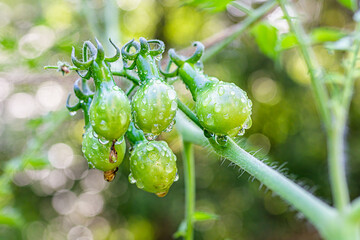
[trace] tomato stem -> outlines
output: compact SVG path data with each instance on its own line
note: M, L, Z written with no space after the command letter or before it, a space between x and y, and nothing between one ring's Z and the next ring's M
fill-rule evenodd
M193 144L189 142L183 141L183 160L184 168L185 190L185 211L186 225L185 240L193 240L193 230L194 218L195 206L196 194L195 171L195 164L194 159Z

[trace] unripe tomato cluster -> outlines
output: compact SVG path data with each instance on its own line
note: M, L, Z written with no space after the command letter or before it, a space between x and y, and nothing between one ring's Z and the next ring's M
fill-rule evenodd
M223 138L241 135L251 126L251 110L252 104L243 90L231 83L222 82L217 79L206 76L198 66L199 61L204 49L201 43L195 43L197 48L193 56L186 59L176 54L174 50L169 50L169 56L171 60L178 68L172 73L160 71L156 63L165 49L163 41L140 38L139 43L133 40L124 45L121 50L124 69L123 73L129 71L136 75L132 80L138 87L130 101L131 91L125 94L123 90L116 85L113 77L114 73L110 67L110 63L117 61L120 57L120 50L115 44L111 43L116 49L115 57L106 58L102 45L96 40L97 48L89 41L84 42L82 62L76 58L74 48L72 54L72 61L76 68L87 73L83 75L78 72L81 77L74 85L74 91L79 100L77 104L72 106L67 102L68 109L73 112L79 109L84 110L85 123L82 146L83 153L90 167L104 171L104 179L111 182L124 158L126 150L125 137L131 146L129 181L139 188L162 197L168 193L170 187L178 178L176 163L176 157L165 141L155 141L156 137L163 132L171 131L178 108L178 101L177 94L172 85L168 84L160 72L166 77L177 76L182 79L191 92L196 103L195 108L196 114L201 125L209 138L213 136ZM96 92L89 91L88 81L91 77L94 81ZM79 85L81 79L82 91Z

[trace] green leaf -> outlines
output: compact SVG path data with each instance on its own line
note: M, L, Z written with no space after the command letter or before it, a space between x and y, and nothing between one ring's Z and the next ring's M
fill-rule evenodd
M326 28L315 28L310 34L310 39L312 44L317 44L327 42L335 42L340 40L343 38L347 37L347 33L343 31L338 29ZM279 40L278 47L280 51L283 50L289 49L298 45L298 42L295 35L292 33L288 33L280 35ZM326 45L326 46L331 45L331 43L327 44ZM339 43L340 45L343 43Z
M278 29L266 22L261 22L257 24L251 29L251 33L255 38L260 50L267 56L275 60L278 56L277 46L278 36Z
M348 50L352 47L353 41L353 37L349 36L346 36L334 42L330 42L325 45L326 47L327 48L331 50L344 50L344 51Z
M234 0L187 0L189 1L184 1L185 4L203 9L209 10L213 12L218 12L226 10L226 6L231 2Z
M187 230L186 222L184 219L180 224L177 231L173 234L173 238L177 239L176 238L184 237L186 234L186 228Z
M24 220L23 220L21 215L19 212L12 208L4 208L6 209L2 209L0 213L0 225L6 225L14 227L20 227L24 224Z
M49 165L49 162L47 158L43 156L26 156L25 158L24 156L23 162L25 162L29 165L36 169L40 169L44 168L44 167Z
M357 5L356 0L338 0L339 3L348 8L351 10L355 10L357 7Z
M279 46L280 50L285 50L293 47L297 45L298 43L298 42L295 35L292 33L285 33L287 34L282 34L279 39Z
M194 221L199 221L214 220L218 219L218 215L211 213L204 212L198 211L194 213L193 218Z
M310 36L313 44L325 42L331 42L336 41L346 36L346 34L342 31L337 29L325 28L316 28L311 32Z
M26 122L28 128L35 129L42 125L44 122L44 118L42 117L38 117L40 118L36 118L28 120L27 123Z

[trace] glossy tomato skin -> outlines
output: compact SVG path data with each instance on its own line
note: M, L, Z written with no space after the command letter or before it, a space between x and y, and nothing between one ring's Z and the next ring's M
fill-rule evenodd
M136 183L137 187L149 192L154 193L160 197L165 196L169 190L170 187L176 179L177 174L176 157L165 141L142 141L134 146L134 149L130 157L130 168L131 172L129 176L129 182Z
M158 78L153 78L145 84L138 89L133 98L132 101L133 118L135 123L138 128L142 130L145 134L149 133L154 135L158 135L166 129L172 122L176 114L177 108L177 95L173 87L169 85L165 82Z
M114 84L103 83L105 84L101 84L100 89L96 91L94 99L90 107L90 121L93 128L96 133L101 136L111 141L115 139L118 139L124 135L130 123L131 119L131 108L130 101L122 90Z
M103 171L108 171L116 169L122 162L124 158L126 150L126 144L123 137L116 142L114 146L117 153L117 159L112 164L109 159L112 143L111 141L106 141L106 143L101 143L97 137L96 132L95 134L91 126L86 131L83 136L82 147L82 151L90 166Z
M226 135L233 137L237 135L242 128L248 128L247 124L251 121L251 109L252 105L251 100L248 99L246 92L241 89L234 84L218 81L200 90L197 95L196 104L196 113L202 126L209 131L218 135Z

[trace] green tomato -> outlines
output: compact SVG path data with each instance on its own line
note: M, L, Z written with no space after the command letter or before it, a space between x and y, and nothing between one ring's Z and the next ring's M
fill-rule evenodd
M207 130L218 135L227 135L234 138L240 131L240 135L244 128L245 129L249 128L251 124L251 112L252 102L248 98L246 92L241 89L234 84L219 81L202 90L198 95L195 106L197 115L202 126Z
M93 101L90 107L90 121L93 128L96 133L101 136L111 141L115 139L118 139L124 135L130 123L131 119L131 108L130 101L122 90L118 87L114 85L107 85L103 84L101 88L97 90Z
M143 141L135 145L134 149L130 157L130 168L131 172L129 176L129 181L132 183L136 183L137 187L144 190L155 194L160 197L164 197L168 192L170 187L177 178L176 157L165 141Z
M117 141L114 145L114 149L116 150L117 155L117 159L113 159L113 163L111 163L110 157L112 142L108 141L104 144L98 139L96 134L90 126L83 136L82 147L82 151L90 166L91 166L103 171L108 171L116 169L122 162L125 155L126 149L126 144L123 137Z
M132 105L134 121L137 127L141 129L145 134L149 134L158 135L162 132L166 130L172 123L176 114L177 108L177 95L174 89L169 85L163 81L159 79L152 79L144 85L140 87L135 94L132 100Z

